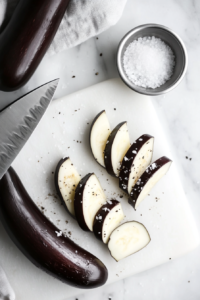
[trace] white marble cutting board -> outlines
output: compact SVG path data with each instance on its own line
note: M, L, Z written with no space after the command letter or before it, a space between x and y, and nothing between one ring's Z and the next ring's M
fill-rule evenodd
M135 93L129 89L118 79L114 79L99 84L60 99L53 102L42 120L12 165L19 175L27 190L37 204L52 221L78 244L94 254L104 262L108 269L110 275L107 284L156 266L182 255L195 248L199 243L199 236L186 198L180 183L176 169L175 159L168 173L154 188L150 194L140 205L135 212L127 202L127 198L118 187L118 181L107 174L105 170L98 165L93 158L89 148L88 139L90 125L93 119L98 112L105 108L112 128L122 121L127 121L131 140L132 142L142 134L147 133L153 135L155 139L153 160L165 155L173 159L164 134L153 107L150 98ZM111 257L107 248L90 233L83 232L76 222L67 214L56 195L53 180L56 163L64 156L69 156L82 177L89 172L95 172L106 192L107 198L115 198L121 201L126 216L125 221L136 220L143 223L147 228L151 236L151 243L141 251L117 263ZM83 292L83 290L73 288L62 283L46 274L37 268L16 248L0 224L0 262L5 269L11 283L16 293L16 299L24 300L28 298L30 300L40 299L47 300L63 300Z

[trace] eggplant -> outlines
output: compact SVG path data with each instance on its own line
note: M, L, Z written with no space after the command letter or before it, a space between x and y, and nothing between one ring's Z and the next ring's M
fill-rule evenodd
M21 0L17 6L13 15L9 23L0 36L0 90L7 91L13 91L25 85L37 68L52 41L54 37L69 3L69 0Z
M105 168L104 157L104 152L107 141L108 138L111 132L110 127L110 126L105 110L103 110L95 117L93 121L91 126L89 139L90 141L90 147L93 155L95 159L101 166Z
M121 163L127 151L130 147L130 140L127 126L127 122L122 122L116 126L111 133L108 138L105 149L104 154L104 160L107 172L111 175L115 177L119 177L120 167L121 169Z
M128 150L123 159L119 176L119 187L125 192L129 194L136 183L147 167L151 162L153 153L154 138L150 135L146 134L144 134L138 138L131 146Z
M77 245L67 237L63 236L62 232L56 227L45 217L32 200L28 194L19 178L11 166L0 181L0 219L3 225L10 237L16 245L23 253L34 265L63 282L75 287L85 289L95 288L101 286L107 281L108 273L107 269L101 261L93 255Z
M96 214L99 209L106 201L106 197L102 188L99 181L94 173L90 173L83 177L77 186L75 193L74 203L75 215L79 225L84 231L93 231L93 226L94 218Z
M108 247L112 257L117 261L118 261L137 252L141 250L148 245L151 240L150 236L146 228L143 224L136 221L130 221L121 225L114 230L111 235L108 243Z
M124 218L124 214L120 202L114 199L110 200L108 200L99 210L94 218L93 231L97 239L101 240L103 243L107 244L111 233L120 223L123 219Z
M77 185L81 179L80 176L75 168L72 163L69 157L64 157L66 158L61 159L56 167L54 179L56 190L59 197L62 201L68 213L74 218L75 218L74 206L74 202L75 190L77 186Z
M170 167L172 162L171 159L170 159L165 156L162 157L158 159L150 165L147 168L140 178L138 180L133 188L132 188L128 202L132 205L135 210L137 207L148 194L155 184L166 174Z

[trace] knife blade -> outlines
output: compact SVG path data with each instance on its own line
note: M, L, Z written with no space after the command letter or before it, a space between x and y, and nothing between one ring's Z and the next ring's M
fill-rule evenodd
M44 114L50 103L52 99L60 79L56 79L36 89L23 97L5 109L0 113L0 180L25 144L38 124Z

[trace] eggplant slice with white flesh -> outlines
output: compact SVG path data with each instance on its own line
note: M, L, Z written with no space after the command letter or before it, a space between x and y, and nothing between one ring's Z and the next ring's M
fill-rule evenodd
M81 179L80 176L75 168L72 163L69 157L67 157L60 160L56 168L54 177L56 190L60 198L63 202L65 207L70 214L74 217L75 217L74 206L74 202L75 190L77 186L77 185Z
M131 146L128 150L123 159L119 176L119 187L125 192L129 194L136 183L147 167L151 162L153 153L154 137L151 137L153 136L146 134L144 134L138 138Z
M127 202L132 205L135 210L141 202L148 194L155 184L166 174L170 167L172 162L170 159L165 156L163 156L157 160L147 167L147 168L140 178L138 180L132 190L130 194L129 201Z
M127 122L122 122L115 127L109 136L106 145L104 155L104 160L107 172L111 175L115 177L119 177L120 167L121 167L121 163L127 151L130 147L130 141L128 129L127 124Z
M124 223L118 227L112 232L108 243L108 247L112 257L117 261L118 261L137 252L141 250L146 246L148 245L151 240L150 236L147 230L144 225L138 222L134 221Z
M103 110L96 116L92 123L90 131L90 138L89 136L90 141L90 145L92 153L95 159L101 166L105 168L104 157L104 152L107 140L111 132L110 126L105 110Z
M77 186L75 193L74 205L75 211L75 215L79 225L84 231L93 231L93 226L94 218L96 214L99 209L106 201L106 197L102 188L99 182L99 181L94 173L89 173L83 178L82 179Z
M118 201L113 199L111 200L107 200L107 201L98 211L94 219L93 230L94 233L97 239L98 239L104 242L103 243L107 244L109 239L110 235L115 228L119 226L120 222L124 219L124 214L121 205L122 204Z

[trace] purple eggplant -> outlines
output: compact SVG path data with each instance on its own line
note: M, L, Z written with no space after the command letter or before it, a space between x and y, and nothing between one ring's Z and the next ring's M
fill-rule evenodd
M17 89L24 85L31 77L37 68L53 39L69 3L69 0L21 0L17 6L13 15L9 23L0 36L0 90L7 91L12 91Z
M106 282L108 275L107 269L101 261L93 255L77 245L67 237L63 236L62 232L56 227L45 217L32 200L28 194L19 178L11 166L7 172L0 181L0 219L10 237L16 245L31 262L35 265L63 282L78 288L87 289L99 287Z

